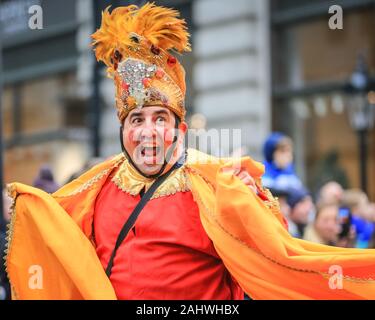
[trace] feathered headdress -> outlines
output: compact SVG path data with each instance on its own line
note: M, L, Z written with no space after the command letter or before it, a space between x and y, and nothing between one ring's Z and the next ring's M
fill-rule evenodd
M120 120L123 121L129 112L136 107L140 108L148 104L166 106L183 119L185 115L184 101L185 97L185 72L182 66L171 52L183 53L191 50L189 42L189 36L185 20L181 19L177 10L157 6L150 2L140 8L134 5L116 8L111 13L108 7L102 14L102 25L92 36L97 60L105 63L108 68L108 75L114 79L116 87L116 103Z

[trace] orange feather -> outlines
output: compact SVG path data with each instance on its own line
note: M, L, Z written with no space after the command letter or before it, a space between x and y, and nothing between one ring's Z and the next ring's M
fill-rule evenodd
M108 6L102 13L102 23L100 28L92 35L97 61L103 61L109 68L108 72L111 74L114 70L114 63L112 59L115 50L119 50L123 56L131 56L133 51L138 47L150 47L153 45L165 51L173 50L181 53L191 51L189 40L190 36L188 32L185 20L180 18L179 12L173 9L157 6L153 3L148 3L140 8L134 5L116 8L111 13ZM139 39L141 43L136 43L132 38L135 34Z

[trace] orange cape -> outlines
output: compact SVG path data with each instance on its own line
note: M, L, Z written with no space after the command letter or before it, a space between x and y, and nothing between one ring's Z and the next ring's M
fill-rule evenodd
M186 166L194 198L199 207L202 224L227 268L248 295L254 299L375 299L375 250L337 248L312 243L291 237L283 224L283 219L275 202L262 200L236 177L220 169L234 165L235 160L210 157L190 149ZM114 291L96 254L91 238L95 199L109 174L124 161L124 156L120 155L97 166L51 195L31 187L17 183L9 184L9 191L14 200L12 220L10 224L6 265L14 299L116 299ZM241 165L259 182L264 170L262 165L247 157L241 159ZM335 289L329 286L340 281L336 274L330 274L331 267L339 266L342 271L342 285ZM35 278L33 266L38 266L42 272L42 282L38 288L32 285Z

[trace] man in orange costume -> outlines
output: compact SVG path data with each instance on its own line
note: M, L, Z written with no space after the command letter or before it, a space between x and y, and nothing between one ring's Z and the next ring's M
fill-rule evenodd
M176 11L146 3L141 9L131 5L104 12L101 28L93 35L97 59L105 63L116 87L116 106L121 126L122 153L100 164L51 195L39 190L17 183L10 184L8 189L13 201L13 216L9 227L6 265L14 299L243 299L244 292L255 299L375 299L375 255L373 250L346 249L323 246L292 238L288 233L277 203L270 193L259 184L264 168L249 158L235 159L218 159L183 147L183 140L186 130L184 101L185 83L183 68L171 52L182 52L190 50L185 22L179 18Z

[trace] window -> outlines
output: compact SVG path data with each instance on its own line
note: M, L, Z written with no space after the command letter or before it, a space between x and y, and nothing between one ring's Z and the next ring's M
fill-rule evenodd
M343 91L344 86L354 71L359 53L363 54L373 75L375 74L375 7L371 6L365 9L351 10L344 10L344 30L329 30L328 25L328 5L327 10L320 15L302 22L294 23L277 23L273 29L273 129L285 132L294 138L296 146L296 162L298 171L312 191L316 191L325 180L334 179L351 187L359 187L358 144L356 134L350 126L347 112L348 100ZM375 131L369 135L369 156L368 177L375 176ZM375 199L375 183L369 180L369 194Z

